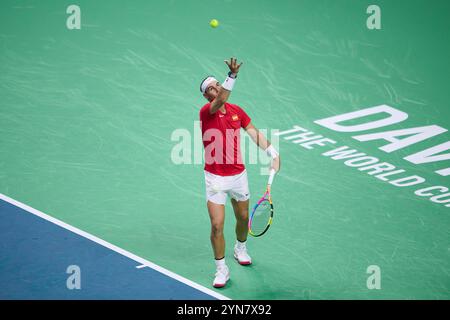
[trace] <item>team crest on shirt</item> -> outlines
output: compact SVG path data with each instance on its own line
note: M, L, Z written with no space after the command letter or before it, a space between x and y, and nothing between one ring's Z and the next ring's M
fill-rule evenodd
M239 118L237 114L236 114L232 116L232 120L235 121L239 120Z

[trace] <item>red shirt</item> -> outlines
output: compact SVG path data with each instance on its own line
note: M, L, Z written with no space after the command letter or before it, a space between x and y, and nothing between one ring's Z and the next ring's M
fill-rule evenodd
M252 119L238 106L230 103L225 103L226 114L219 110L212 114L209 112L211 103L207 103L201 109L199 114L200 116L202 134L205 151L205 170L211 173L222 176L229 176L241 173L245 168L241 157L240 146L240 128L246 128Z

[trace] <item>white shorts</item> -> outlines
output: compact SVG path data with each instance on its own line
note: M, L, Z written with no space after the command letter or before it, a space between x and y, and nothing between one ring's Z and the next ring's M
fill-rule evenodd
M225 205L228 195L237 201L245 201L250 198L250 194L248 184L247 173L245 169L243 172L237 175L229 176L221 176L213 174L209 172L205 171L206 199L214 203L219 204Z

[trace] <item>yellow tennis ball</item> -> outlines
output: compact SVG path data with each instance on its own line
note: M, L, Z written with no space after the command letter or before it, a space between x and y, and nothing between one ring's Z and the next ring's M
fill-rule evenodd
M210 22L210 26L214 28L218 27L219 24L218 20L214 19L213 18Z

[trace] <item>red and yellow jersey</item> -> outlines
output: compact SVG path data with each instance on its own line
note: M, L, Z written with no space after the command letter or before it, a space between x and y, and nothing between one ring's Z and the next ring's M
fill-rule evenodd
M241 157L240 144L240 128L246 128L251 120L244 110L238 106L230 103L225 103L226 112L223 113L219 110L213 114L209 113L211 103L207 103L201 109L199 114L200 116L203 145L205 149L205 171L222 176L229 176L241 173L245 168Z

